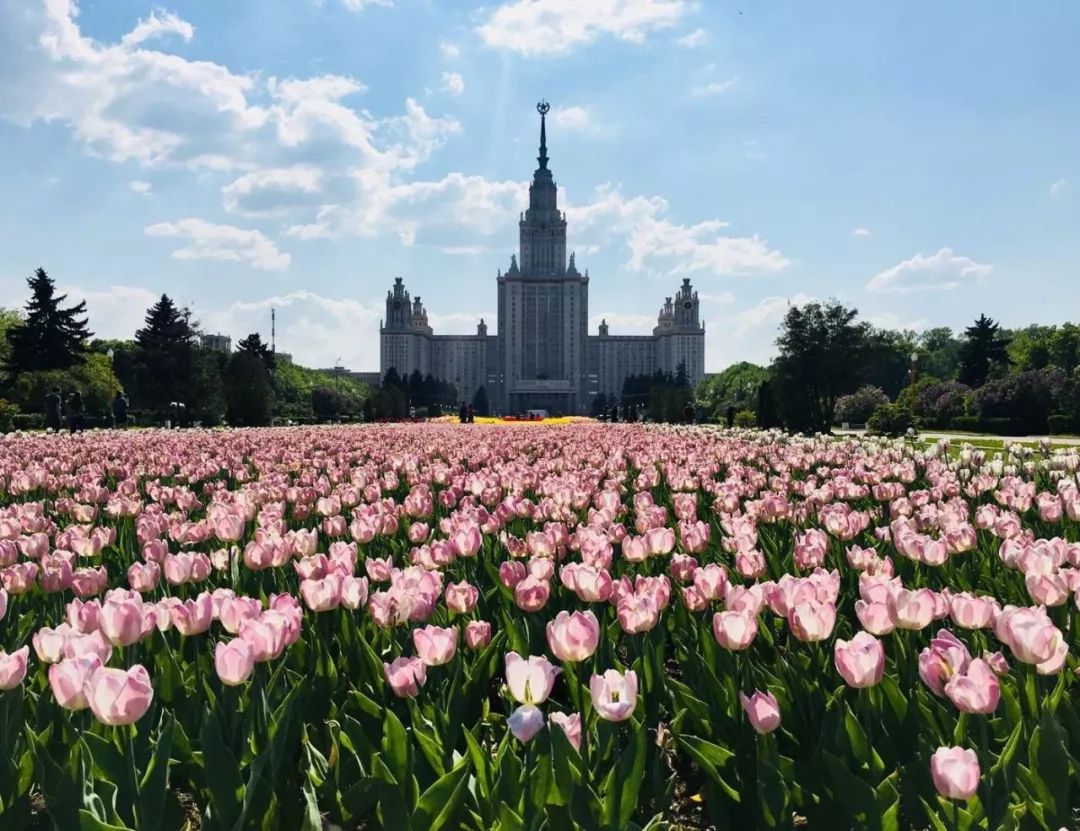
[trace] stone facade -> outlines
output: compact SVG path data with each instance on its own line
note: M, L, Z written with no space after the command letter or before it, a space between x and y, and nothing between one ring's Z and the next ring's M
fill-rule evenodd
M542 103L539 164L529 189L529 206L519 220L519 254L512 256L509 270L496 276L498 332L490 335L482 319L475 335L456 336L434 335L420 297L411 298L400 277L386 296L386 315L380 327L380 368L383 375L392 367L404 378L415 370L455 384L462 400L470 400L482 384L495 411L513 413L542 408L554 413L588 413L596 395L619 395L626 376L660 371L676 373L681 363L695 386L704 376L704 324L700 321L698 296L687 277L674 297L666 297L652 335L624 336L610 334L605 320L595 336L587 332L589 275L578 270L573 252L567 261L566 216L558 207L557 187L547 163L546 122L547 105Z

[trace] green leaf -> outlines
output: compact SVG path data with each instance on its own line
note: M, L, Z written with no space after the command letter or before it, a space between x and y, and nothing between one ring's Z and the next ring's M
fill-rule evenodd
M648 734L643 725L631 722L635 729L633 743L624 749L613 771L612 785L605 797L604 810L605 821L613 831L621 831L626 828L634 813L644 776L648 751Z
M403 785L411 775L409 768L409 739L402 723L392 709L386 707L383 721L384 731L381 745L383 761L398 783Z
M768 759L759 758L757 769L758 776L757 786L758 794L766 821L769 827L783 826L791 814L787 808L789 796L787 787L783 777L778 768Z
M139 820L147 828L163 828L162 819L165 813L169 763L172 747L174 718L171 714L163 713L154 750L146 770L139 785Z
M202 748L202 757L206 772L206 778L210 799L210 806L220 828L231 830L242 812L245 789L238 762L224 741L217 716L208 709L200 736Z
M1064 732L1054 715L1048 710L1044 710L1031 744L1031 758L1035 762L1033 774L1041 780L1045 788L1044 808L1051 819L1051 824L1060 826L1069 822L1069 793L1071 784L1069 770L1070 757L1067 750Z
M304 805L303 816L301 831L322 831L323 825L313 784L310 780L305 783L302 792Z
M489 797L491 786L489 759L488 753L482 749L479 742L470 730L465 730L464 733L469 755L471 759L475 775L475 779L481 798L486 801Z
M413 818L412 827L418 831L439 831L444 828L455 828L459 826L449 824L455 821L456 815L461 806L463 796L466 792L467 778L469 767L468 760L463 758L458 765L435 782L420 796Z
M80 809L79 814L79 828L83 831L130 831L126 825L119 825L109 824L97 818L89 811L85 809Z

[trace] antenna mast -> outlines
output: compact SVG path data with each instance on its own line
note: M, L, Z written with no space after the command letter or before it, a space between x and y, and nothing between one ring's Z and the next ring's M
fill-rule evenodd
M272 306L271 311L271 353L276 355L276 311Z

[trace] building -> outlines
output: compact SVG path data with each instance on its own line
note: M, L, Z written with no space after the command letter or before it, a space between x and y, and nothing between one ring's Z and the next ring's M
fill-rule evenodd
M435 335L420 296L411 297L400 276L387 293L385 318L380 324L380 366L383 377L393 367L403 378L415 371L455 384L461 400L470 400L482 385L497 412L516 412L539 408L555 413L587 413L597 395L619 395L627 375L661 372L676 374L681 364L693 385L704 377L704 326L699 317L699 298L687 277L673 297L666 297L652 334L637 336L610 334L605 320L595 335L588 334L588 270L581 274L572 251L567 258L567 225L565 213L558 209L557 187L547 163L546 116L550 106L542 101L537 107L541 117L538 165L529 189L529 206L519 217L519 249L506 272L497 274L497 333L491 334L482 319L474 335Z
M231 353L232 349L230 336L220 334L203 334L200 338L201 348L209 350Z

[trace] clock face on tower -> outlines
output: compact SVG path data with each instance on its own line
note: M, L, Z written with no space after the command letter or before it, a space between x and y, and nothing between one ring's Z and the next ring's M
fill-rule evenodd
M400 301L396 301L393 303L393 307L396 311L397 310L401 308L401 303Z
M684 307L687 311L688 310L692 309L692 302L688 301L684 303Z

